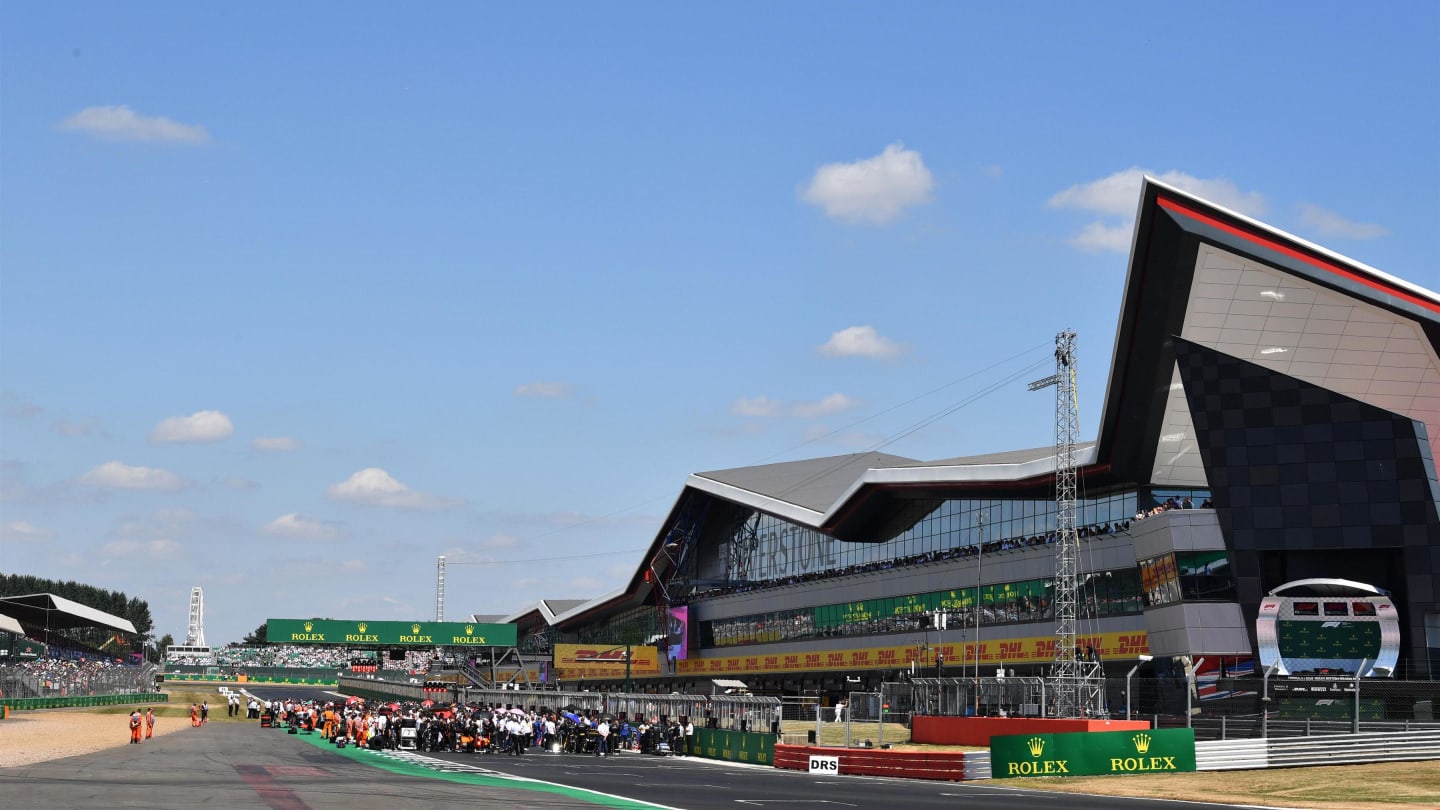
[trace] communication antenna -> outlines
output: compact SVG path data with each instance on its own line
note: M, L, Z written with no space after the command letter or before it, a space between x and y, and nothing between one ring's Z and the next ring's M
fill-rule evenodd
M440 622L444 621L444 607L445 577L446 559L444 555L439 555L437 562L436 605L435 621Z
M1076 626L1079 598L1078 566L1079 544L1076 522L1077 473L1075 456L1078 431L1078 395L1076 365L1076 332L1064 331L1056 335L1056 374L1029 384L1032 391L1054 386L1056 390L1055 426L1055 480L1057 515L1056 519L1055 572L1053 607L1056 620L1056 648L1052 673L1053 717L1079 718L1099 709L1102 684L1099 662L1084 654L1076 643Z
M203 624L203 592L201 587L192 587L189 603L189 615L186 641L185 646L205 647Z

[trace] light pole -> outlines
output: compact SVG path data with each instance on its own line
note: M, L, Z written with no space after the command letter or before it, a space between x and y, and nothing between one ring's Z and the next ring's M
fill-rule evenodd
M944 699L945 689L943 682L939 682L943 679L943 667L944 663L943 650L943 634L948 620L946 612L940 611L933 615L937 631L936 663L937 669L937 684L940 690L939 699L939 710L942 717L945 713L945 703Z
M1269 679L1280 667L1281 661L1278 659L1265 669L1263 678L1262 705L1262 739L1268 739L1268 722L1270 698L1268 691L1268 683Z
M980 690L981 626L982 606L981 601L984 542L984 532L987 514L985 510L981 510L978 516L977 569L974 604L975 618L975 658L974 703L973 716L979 718Z
M1131 720L1132 712L1131 689L1131 680L1142 664L1153 660L1153 656L1146 654L1138 655L1138 662L1127 672L1125 692L1126 698L1126 721Z

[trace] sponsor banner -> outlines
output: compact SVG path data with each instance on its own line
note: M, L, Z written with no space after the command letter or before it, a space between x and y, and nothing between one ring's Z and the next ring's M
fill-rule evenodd
M775 735L767 733L745 732L716 729L696 728L693 739L691 755L707 758L766 765L773 765Z
M623 645L577 644L553 644L554 673L559 680L576 680L586 678L624 678L626 671L627 647ZM628 648L630 675L635 676L652 676L660 674L658 650L655 646L635 644Z
M923 652L912 645L796 653L762 654L690 659L677 662L678 674L686 675L779 673L817 671L893 669L909 668L913 661L917 667L935 667L935 647ZM980 664L994 666L1051 662L1055 657L1055 637L1045 636L985 641L978 645ZM1146 632L1108 633L1077 636L1077 644L1083 648L1093 646L1101 658L1131 658L1149 651ZM946 666L956 670L965 663L975 665L977 644L957 642L944 644L941 648Z
M272 619L267 622L267 641L273 643L403 646L487 646L512 647L516 645L517 633L514 624L493 624L466 622L424 622Z
M688 606L669 608L669 627L667 633L667 639L669 644L668 657L673 660L683 660L687 658L688 642Z
M1073 776L1179 772L1196 770L1194 729L1155 729L1139 731L1017 735L992 737L990 747L993 778L1009 778L1033 776Z

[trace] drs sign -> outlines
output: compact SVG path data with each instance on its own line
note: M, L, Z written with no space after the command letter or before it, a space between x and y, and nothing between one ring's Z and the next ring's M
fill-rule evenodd
M834 775L838 774L839 762L838 756L817 756L811 755L809 758L809 774L815 774Z

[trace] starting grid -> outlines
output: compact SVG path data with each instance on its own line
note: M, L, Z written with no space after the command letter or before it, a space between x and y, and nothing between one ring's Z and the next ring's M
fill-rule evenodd
M389 750L374 751L367 749L356 749L381 758L405 764L412 765L444 773L460 773L478 775L520 781L525 778L498 771L473 765L442 760L409 751Z

